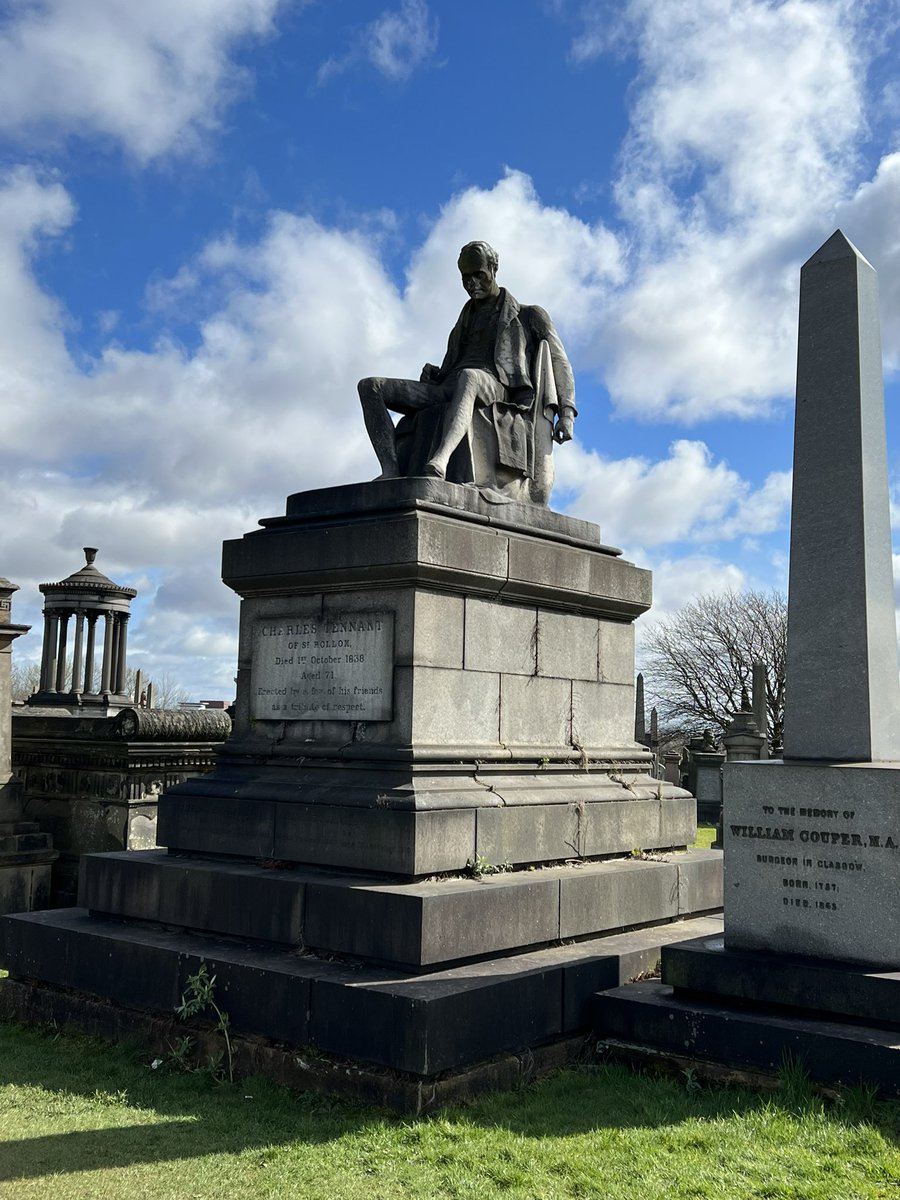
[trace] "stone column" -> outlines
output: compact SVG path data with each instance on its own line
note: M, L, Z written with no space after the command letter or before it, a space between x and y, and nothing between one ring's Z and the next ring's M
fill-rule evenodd
M79 611L76 615L76 621L75 638L73 650L73 659L70 690L74 693L79 691L79 686L81 678L84 613Z
M103 612L105 625L104 632L104 639L100 686L99 691L107 694L110 690L111 669L114 633L114 614L110 612Z
M50 614L45 612L44 617L44 626L41 661L41 668L39 684L39 690L47 690L51 685L49 665L53 658L52 649L54 644L52 633L52 618Z
M128 614L120 613L117 618L120 629L117 650L117 664L115 680L115 690L119 695L125 692L126 669L127 628Z
M785 760L868 762L900 759L900 691L895 620L877 277L873 268L839 230L805 264L801 273L786 676Z
M59 637L57 654L55 690L61 693L66 690L66 663L67 641L68 624L71 613L63 612L59 618Z
M88 627L85 654L82 693L93 693L94 668L95 638L96 626L98 615L96 611L89 611L87 615L87 623Z
M45 612L45 631L46 652L42 659L41 684L41 691L56 691L56 671L59 629L59 616L56 611Z

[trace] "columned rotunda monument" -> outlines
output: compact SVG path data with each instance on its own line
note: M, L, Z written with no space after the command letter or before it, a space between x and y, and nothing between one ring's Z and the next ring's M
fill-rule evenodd
M39 589L44 596L44 631L39 689L29 702L38 705L67 705L115 707L132 704L132 699L126 692L126 666L127 632L131 602L137 594L135 590L115 584L94 565L97 549L85 546L85 566L59 582L41 584Z

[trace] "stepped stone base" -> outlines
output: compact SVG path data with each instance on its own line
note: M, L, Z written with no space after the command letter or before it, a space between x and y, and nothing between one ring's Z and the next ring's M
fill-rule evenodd
M787 1057L801 1064L813 1080L826 1084L875 1086L886 1095L900 1096L900 972L878 972L862 967L788 955L726 949L721 935L689 941L662 949L662 982L615 988L597 995L594 1002L594 1027L599 1037L729 1066L777 1073Z
M260 1036L295 1048L334 1055L397 1072L408 1080L431 1080L445 1072L467 1070L484 1060L554 1042L588 1030L591 998L598 989L623 982L655 967L663 943L715 932L721 926L715 918L695 918L658 927L457 966L424 975L272 949L207 935L168 932L161 928L92 917L83 908L20 915L3 921L1 958L14 980L0 982L0 1013L20 1019L47 1020L44 1007L22 1005L16 985L39 979L41 994L74 991L118 1005L171 1016L187 983L203 961L216 977L216 995L238 1036ZM79 1028L79 1017L70 1008L65 1022Z

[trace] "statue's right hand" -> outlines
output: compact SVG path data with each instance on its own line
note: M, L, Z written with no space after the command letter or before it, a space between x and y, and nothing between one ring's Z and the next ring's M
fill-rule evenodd
M420 377L420 382L427 383L437 382L439 375L439 368L432 364L426 363L422 369Z

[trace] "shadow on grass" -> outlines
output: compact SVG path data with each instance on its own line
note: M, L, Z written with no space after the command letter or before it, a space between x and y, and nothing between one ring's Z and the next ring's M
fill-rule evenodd
M30 1089L24 1100L35 1136L0 1141L0 1181L186 1159L286 1144L290 1142L325 1143L390 1118L380 1110L312 1092L296 1093L259 1077L222 1086L203 1073L177 1074L167 1069L151 1070L149 1054L134 1047L116 1047L90 1038L0 1023L0 1089L9 1086ZM69 1123L83 1114L90 1123L97 1124L97 1109L109 1109L110 1124L105 1128L43 1133L63 1118ZM119 1109L130 1109L125 1123Z

